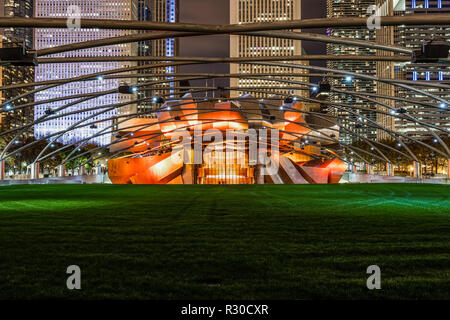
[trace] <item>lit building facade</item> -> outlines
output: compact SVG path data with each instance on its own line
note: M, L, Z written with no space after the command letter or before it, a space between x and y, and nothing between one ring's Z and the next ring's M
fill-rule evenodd
M179 21L179 0L138 0L138 20L142 21L165 22L174 23ZM178 39L172 38L159 40L143 41L138 43L138 56L169 57L177 56L179 51L179 43ZM178 68L174 67L169 67L165 68L159 68L140 71L143 76L138 79L139 83L150 82L161 78L147 76L144 74L169 74L178 72ZM161 95L170 93L170 90L166 90L162 89L168 85L157 85L155 90L144 90L140 91L139 96L143 98L154 95ZM140 117L156 117L154 113L149 112L152 108L152 101L146 101L138 104L138 110L141 114ZM147 62L140 62L141 65L149 63ZM175 86L172 82L170 85Z
M137 17L139 21L152 21L151 1L149 0L137 0ZM151 54L151 41L139 41L138 44L137 52L139 56L150 56ZM143 33L146 31L139 31Z
M71 16L68 12L69 6L77 6L81 14L81 18L100 19L138 20L137 0L98 1L92 0L74 0L69 2L57 0L35 0L35 17L40 18L58 18ZM79 42L121 36L131 33L129 31L92 29L88 30L70 29L40 28L35 30L35 46L36 50ZM46 64L36 67L35 81L41 81L70 78L93 73L133 66L131 62L90 62L86 63L70 63ZM114 89L118 88L121 80L113 79L100 79L96 81L76 82L58 86L35 94L35 100L40 101L67 96L83 94ZM89 137L111 125L111 120L101 121L114 117L119 114L125 114L135 111L136 106L131 105L109 111L95 117L90 121L99 121L94 125L81 127L62 136L58 141L64 143L72 143ZM111 46L99 47L51 55L51 57L117 56L137 56L137 44L120 44ZM99 110L89 110L76 114L71 114L61 118L50 120L35 126L35 138L41 138L68 128L76 124L88 116L92 116ZM59 113L69 113L77 110L116 104L130 101L131 96L115 93L106 95L77 104L65 109ZM46 110L59 108L73 101L73 99L36 106L34 112L35 119L45 115ZM108 144L111 138L109 134L94 138L88 142L102 145Z
M400 88L396 90L399 97L410 98L433 104L429 106L415 105L408 103L398 104L402 107L406 109L409 114L417 118L423 122L435 125L450 130L450 119L448 110L445 111L435 107L441 104L419 93L404 90ZM404 64L399 64L396 68L396 75L401 79L416 81L424 81L439 84L450 84L450 68L448 64L442 63L408 63ZM424 41L428 41L433 38L449 42L450 40L450 25L432 26L422 26L402 26L396 27L396 44L408 48L415 50L420 49ZM450 1L446 0L406 0L405 3L404 11L396 13L404 15L425 14L450 14ZM412 137L422 138L428 135L424 128L410 121L396 120L396 127L398 131ZM450 100L450 93L448 90L430 87L425 87L421 89L438 96L445 100Z
M152 21L157 22L163 22L174 23L179 21L179 0L152 0L150 6ZM178 52L178 41L172 37L168 39L158 40L153 41L153 50L152 55L160 57L167 56L169 57L176 56ZM172 71L175 69L169 69L166 71Z
M376 99L380 104L375 105L379 112L376 115L377 124L391 131L395 131L395 117L391 114L391 110L381 104L397 107L397 101L383 98L378 98ZM396 11L404 9L404 0L376 0L376 4L378 7L382 16L394 16ZM395 28L392 26L380 26L382 27L376 30L376 42L384 45L391 46L395 46ZM376 61L376 75L378 78L389 79L396 79L395 65L393 61ZM395 96L395 86L382 82L376 82L376 90L377 94L385 96ZM391 134L385 130L378 129L376 137L378 141L385 141L393 139ZM391 57L395 55L392 51L376 50L376 56L386 56Z
M278 1L266 0L250 0L246 1L236 0L230 0L230 24L236 24L274 22L279 22L297 19L301 19L301 0L282 0ZM287 56L302 55L301 41L288 39L280 39L261 37L234 35L230 35L230 57L241 57ZM287 89L291 85L274 81L259 79L244 79L230 78L230 87L250 88L256 90L263 88L267 91L303 96L307 96L307 91L295 91ZM242 63L244 64L230 64L230 72L233 74L253 74L294 73L303 74L308 72L300 69L266 66L261 66ZM286 76L278 78L301 81L307 81L307 78ZM246 93L245 91L232 91L230 95L237 96ZM259 97L264 95L252 91L252 95ZM308 62L303 61L295 63L304 64Z
M376 4L376 0L348 0L344 1L336 0L327 0L327 17L337 19L341 18L360 17L370 17L366 10L371 6ZM355 91L362 94L367 93L376 93L376 82L367 80L342 77L328 79L333 88L348 91ZM342 126L354 131L358 134L373 139L377 139L377 130L364 123L358 124L359 115L352 114L343 110L335 109L333 110L339 117ZM339 61L327 61L327 67L334 69L358 73L371 76L376 76L377 64L373 61L349 61L351 60ZM360 98L344 94L333 93L330 97L330 101L339 105L340 103L367 108L363 111L359 111L360 114L371 120L376 121L376 105L365 101ZM361 27L356 28L348 27L327 29L328 35L338 37L376 42L376 31ZM345 45L343 44L327 44L327 55L342 55L371 56L376 55L376 50L372 49ZM350 135L343 131L341 134L341 140L346 143L351 143L358 138Z
M0 28L0 33L1 37L0 44L0 48L17 47L25 46L28 50L33 48L33 31L29 28ZM0 86L5 86L20 82L26 83L34 81L34 67L28 66L0 66ZM33 0L0 0L0 16L5 17L33 17ZM33 117L33 112L29 108L17 109L14 113L8 114L0 113L0 130L4 131L22 126L26 123L32 121ZM30 88L24 88L20 89L12 89L0 91L0 101L4 102L12 98L25 93ZM17 106L33 102L33 96L29 95L16 101Z

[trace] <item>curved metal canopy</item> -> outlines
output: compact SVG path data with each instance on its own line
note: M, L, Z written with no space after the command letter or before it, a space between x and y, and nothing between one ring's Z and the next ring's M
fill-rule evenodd
M326 36L302 32L293 32L288 30L327 27L366 26L366 18L345 18L341 19L314 19L279 22L221 26L173 23L160 23L106 20L81 20L81 28L119 29L157 31L65 45L36 51L39 56L107 45L159 39L216 34L230 34L315 41L384 50L404 55L390 56L282 56L239 58L171 57L115 57L114 61L129 61L164 62L121 68L72 78L30 83L17 83L2 87L0 91L31 87L32 89L5 102L3 106L10 105L9 110L2 109L0 113L12 113L17 110L67 100L71 101L54 110L52 114L45 115L22 126L0 133L0 136L13 136L0 154L0 162L36 145L41 141L47 141L46 145L39 153L33 162L42 161L65 150L74 149L62 160L63 164L88 153L75 154L77 149L81 148L94 138L117 133L117 123L122 123L143 115L161 111L164 106L158 105L144 112L131 113L98 120L99 115L128 105L152 101L152 97L146 97L112 105L94 106L66 112L67 109L101 96L117 93L118 89L60 97L32 103L12 105L17 101L32 94L72 82L98 80L99 76L110 79L150 76L156 78L167 76L159 74L126 74L164 67L216 63L242 63L317 72L324 77L344 77L350 75L354 78L389 84L427 97L431 100L426 102L418 100L375 94L363 94L349 90L331 88L330 94L336 93L356 97L379 106L376 110L356 105L337 103L298 96L295 100L318 103L354 116L346 121L352 123L362 125L386 132L392 139L398 142L399 149L361 135L356 130L341 125L339 115L336 121L319 112L294 110L287 103L281 106L287 110L312 115L332 123L336 132L343 132L362 141L370 147L371 152L326 135L322 138L333 143L332 152L345 161L353 156L368 164L365 155L387 162L392 162L382 149L389 150L407 159L420 162L417 156L408 147L406 141L417 143L444 157L450 158L450 149L441 137L450 135L447 129L420 120L409 114L398 114L395 107L385 101L401 101L438 109L445 114L450 103L439 95L423 89L433 87L449 92L450 86L445 84L432 84L428 82L386 79L334 69L290 63L288 61L333 60L393 61L410 62L411 49L357 40ZM293 78L310 78L313 74L291 73L281 74L195 74L183 73L171 74L172 79L154 80L135 84L144 92L151 90L173 90L168 96L177 96L182 92L198 93L220 90L256 93L264 96L266 100L250 97L232 98L228 100L246 100L257 105L261 103L269 110L279 109L280 105L276 103L289 95L277 92L281 90L309 90L318 85L305 81L293 80ZM87 110L92 112L64 130L47 135L38 140L22 146L8 153L14 143L23 133L37 125L72 114L84 114ZM363 110L369 112L412 122L422 127L425 133L435 138L445 151L438 150L435 146L385 127L362 114ZM192 86L178 87L166 85L184 80L212 79L216 77L255 79L280 83L278 87L255 88L249 87L198 87ZM418 15L412 16L381 17L381 24L385 26L404 25L450 25L450 15ZM91 136L48 152L52 144L68 132L100 122L108 122L114 120L116 124L108 125ZM0 18L0 27L35 27L58 28L66 26L66 19L42 19ZM102 153L96 157L109 158L130 155L127 148L110 154L107 150L111 145L136 138L131 135L143 130L144 124L129 128L131 132L107 145L90 150L91 157L84 163L95 160L97 149ZM65 63L110 61L111 57L60 58L39 58L39 63ZM316 133L324 127L294 122ZM217 98L191 98L197 103L217 100ZM194 110L193 114L211 113L213 109ZM257 107L241 111L248 114L258 111ZM175 98L179 100L174 106L184 105L183 98ZM298 141L305 141L306 136L298 135ZM292 152L302 152L290 146ZM216 121L213 116L209 121ZM279 97L273 98L275 92ZM147 139L155 138L154 134Z

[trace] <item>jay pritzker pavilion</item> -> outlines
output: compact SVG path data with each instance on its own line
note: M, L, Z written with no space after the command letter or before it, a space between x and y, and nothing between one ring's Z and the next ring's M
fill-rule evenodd
M298 102L295 98L282 100L278 97L265 100L258 100L249 96L243 96L239 100L215 103L209 101L201 102L193 100L190 94L186 94L181 100L168 101L162 106L154 119L134 119L123 122L110 147L110 152L127 151L126 155L108 161L109 177L114 184L289 184L338 183L347 168L347 164L338 157L332 150L338 138L339 131L332 116L317 115L305 109L310 108L307 103Z

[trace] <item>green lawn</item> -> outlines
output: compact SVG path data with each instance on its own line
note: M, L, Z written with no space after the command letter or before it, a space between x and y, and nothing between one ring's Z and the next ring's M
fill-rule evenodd
M373 184L374 185L194 186L40 185L0 187L0 298L55 298L184 299L259 299L360 298L450 298L450 187L437 185ZM69 291L66 287L66 267L73 264L80 265L82 272L82 290ZM366 287L367 267L374 264L382 269L382 290L369 291Z

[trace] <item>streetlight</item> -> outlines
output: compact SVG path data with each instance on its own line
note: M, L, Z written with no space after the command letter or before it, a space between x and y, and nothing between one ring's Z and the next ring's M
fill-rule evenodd
M412 63L438 62L440 59L444 59L448 58L449 51L450 45L442 39L432 40L424 42L421 49L413 51L412 59Z
M124 82L120 84L118 89L119 93L124 94L133 94L137 92L138 91L138 87L134 86L131 86Z
M287 104L292 104L294 101L293 97L287 97L284 99L284 103Z
M152 99L153 103L157 103L161 104L165 102L165 100L163 98L158 96L154 96Z
M55 111L53 109L49 108L47 109L43 112L47 115L51 115L55 114Z
M13 108L11 104L7 104L3 106L3 107L5 111L9 111L13 110Z
M327 80L322 80L319 85L319 88L318 93L321 94L329 94L331 90L331 86Z
M0 50L0 61L8 61L9 64L13 66L38 66L37 58L37 54L29 52L28 49L24 47L20 47L2 48Z

